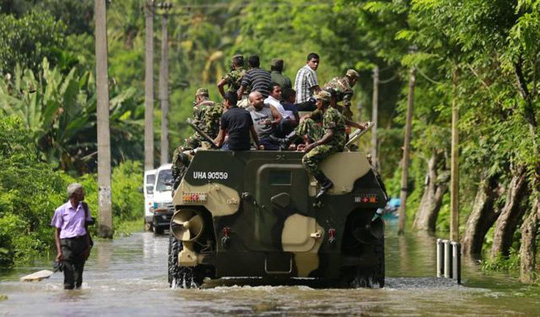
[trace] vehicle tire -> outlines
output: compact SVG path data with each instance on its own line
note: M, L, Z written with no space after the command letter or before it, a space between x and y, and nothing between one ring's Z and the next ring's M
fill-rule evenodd
M156 227L152 228L154 229L154 234L159 235L163 235L164 233L164 228Z
M375 247L375 252L377 256L378 260L378 264L375 272L372 278L373 285L370 287L376 287L378 283L378 288L383 288L385 283L385 256L384 235L381 239L377 240Z
M145 219L144 227L144 231L152 232L153 230L153 224L151 223L146 222L146 221Z
M366 272L365 268L360 268L360 267L355 270L355 275L349 285L352 288L377 288L383 288L385 283L385 268L384 245L384 235L382 238L377 240L374 244L374 253L377 259L377 265L370 271Z
M169 237L169 245L168 268L168 280L170 288L199 288L203 283L204 275L201 267L186 267L178 266L178 254L183 248L181 241L178 241L170 232Z

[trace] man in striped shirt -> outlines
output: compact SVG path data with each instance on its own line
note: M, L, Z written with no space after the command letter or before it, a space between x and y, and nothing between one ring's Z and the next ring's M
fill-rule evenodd
M242 80L241 86L237 93L239 100L248 87L250 87L252 92L256 91L260 92L265 100L269 95L271 87L271 77L270 72L259 68L260 64L259 57L260 56L254 55L249 57L248 62L250 69L247 71Z
M296 100L297 104L300 104L298 108L302 111L309 110L313 110L316 108L313 102L309 102L313 95L317 93L321 90L319 86L318 80L317 76L316 71L319 65L319 55L315 53L310 53L307 57L307 61L306 65L299 69L296 76L295 80ZM313 109L308 109L308 103L313 103Z

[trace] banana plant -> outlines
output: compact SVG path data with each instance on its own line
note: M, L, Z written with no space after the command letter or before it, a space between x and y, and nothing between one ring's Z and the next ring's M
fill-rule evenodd
M96 99L95 82L92 74L88 72L79 75L75 67L66 76L56 67L51 69L48 61L44 59L39 73L35 74L29 69L24 70L17 66L13 75L0 80L0 111L7 115L21 118L40 152L40 159L64 170L73 170L81 173L95 169L97 147L96 116ZM135 158L140 154L136 145L142 134L141 121L142 113L138 110L136 89L121 90L115 86L110 100L111 110L110 122L113 147L113 161L117 163L126 158Z

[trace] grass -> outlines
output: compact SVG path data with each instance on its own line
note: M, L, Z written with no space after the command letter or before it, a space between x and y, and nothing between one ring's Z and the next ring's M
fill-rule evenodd
M139 219L135 220L132 220L119 222L118 221L114 229L114 237L120 237L129 236L133 233L135 232L139 232L143 230L143 221Z

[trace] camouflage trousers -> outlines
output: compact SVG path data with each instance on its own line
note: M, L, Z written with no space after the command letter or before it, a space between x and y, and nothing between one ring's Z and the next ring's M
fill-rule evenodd
M307 119L302 120L299 125L295 128L296 134L300 136L306 136L309 140L311 142L318 140L323 137L323 132L322 127L318 124L312 119L311 118L307 118Z
M189 166L190 160L189 156L183 152L187 150L192 148L187 146L184 144L177 147L173 153L172 162L172 166L171 170L173 179L173 187L175 190L178 186L188 166Z
M302 161L303 164L306 169L310 173L317 179L319 179L324 176L319 166L321 162L333 154L341 151L338 146L332 145L324 144L315 147L309 152L303 156Z

